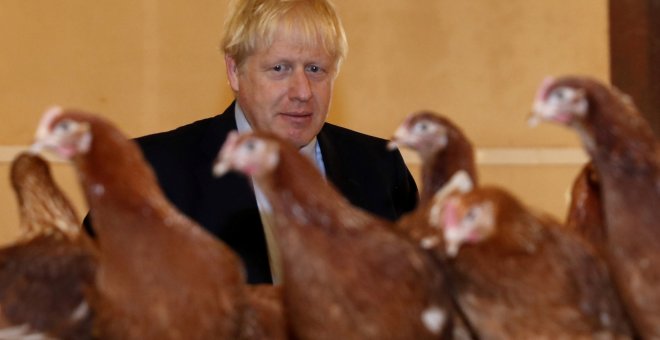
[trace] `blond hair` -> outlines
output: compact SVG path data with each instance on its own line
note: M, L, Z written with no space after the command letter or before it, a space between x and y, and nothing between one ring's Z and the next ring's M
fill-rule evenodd
M221 43L221 47L225 54L233 58L238 66L242 65L246 58L260 48L270 46L274 39L275 32L279 29L283 29L285 34L296 33L304 46L315 47L320 43L329 55L335 58L337 69L346 56L348 47L344 29L332 3L328 0L231 0L228 17L225 23L225 34Z

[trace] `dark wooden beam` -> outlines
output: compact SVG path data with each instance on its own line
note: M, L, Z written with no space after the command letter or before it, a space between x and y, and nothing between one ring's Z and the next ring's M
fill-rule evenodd
M632 96L636 104L651 124L657 136L660 136L660 0L609 0L609 8L610 70L612 83L624 92Z

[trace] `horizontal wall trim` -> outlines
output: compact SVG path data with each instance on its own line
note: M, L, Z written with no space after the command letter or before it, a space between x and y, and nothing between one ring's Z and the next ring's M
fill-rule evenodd
M585 163L589 158L581 148L478 148L476 152L476 158L478 163L482 165L577 165ZM9 163L20 152L27 150L28 146L15 145L15 146L5 145L7 146L0 146L0 163ZM402 154L407 164L414 165L419 165L421 162L416 153L406 149L401 149ZM51 161L64 163L65 161L49 155L45 156Z
M0 145L0 164L9 163L20 153L28 150L30 146L26 145ZM45 152L41 154L48 160L52 162L59 163L67 163L68 161L59 158L54 155Z
M478 164L483 165L513 165L522 166L526 165L530 166L541 165L577 165L584 164L589 158L581 148L478 148L476 151L476 159ZM420 165L421 161L417 154L409 150L402 149L401 152L407 164L414 165Z

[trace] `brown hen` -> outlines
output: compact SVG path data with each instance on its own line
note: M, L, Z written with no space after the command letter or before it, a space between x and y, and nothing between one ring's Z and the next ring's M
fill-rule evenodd
M287 315L295 339L428 339L446 336L450 330L451 310L444 288L444 279L432 263L432 258L407 240L392 232L390 223L354 207L325 180L312 163L292 146L271 135L256 133L239 136L234 133L228 138L219 155L215 168L217 175L233 169L252 177L268 199L274 219L274 233L282 256L284 301Z
M571 127L577 132L599 175L601 186L601 194L606 230L606 251L608 262L625 305L636 327L644 338L660 338L660 257L660 178L660 146L649 125L639 113L628 96L592 78L568 76L557 79L547 79L540 88L534 104L534 112L537 118L555 122Z
M95 259L92 245L80 228L80 222L70 202L53 180L48 164L41 157L23 152L15 158L11 166L11 182L17 198L19 207L21 236L18 242L0 249L0 338L33 338L88 339L92 338L92 315L87 298L94 281Z
M495 187L481 187L466 193L454 193L444 200L435 201L439 208L432 210L431 222L442 226L448 255L453 257L450 267L450 275L458 303L481 339L527 339L544 338L548 339L603 338L630 338L630 330L610 279L606 266L580 237L570 232L548 217L531 211L505 190Z
M36 146L44 147L73 162L90 208L91 219L97 234L99 253L99 266L97 280L98 294L94 306L96 313L96 336L105 339L233 339L239 337L246 302L243 288L244 274L238 258L232 251L172 206L165 198L158 185L153 172L144 159L136 144L127 138L113 125L103 118L83 112L56 108L46 112L38 128Z
M476 185L478 180L473 147L471 142L459 127L447 118L437 113L428 111L421 111L409 115L396 130L388 147L393 148L400 146L413 149L420 157L422 161L421 175L422 179L422 189L420 203L424 203L430 200L446 183L457 171L462 170L468 174L472 182Z

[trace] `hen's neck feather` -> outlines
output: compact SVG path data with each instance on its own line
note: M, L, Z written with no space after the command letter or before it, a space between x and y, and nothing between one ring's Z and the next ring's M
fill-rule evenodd
M304 220L320 226L329 225L337 225L339 219L343 225L356 226L364 226L376 218L353 206L330 184L326 181L315 166L295 149L283 143L280 152L279 162L272 172L261 178L257 178L257 182L264 191L274 210L296 220ZM303 209L295 209L296 205Z
M608 228L615 226L614 221L619 227L639 229L642 225L647 225L654 229L660 216L660 210L655 208L660 204L660 146L649 125L629 101L615 89L607 88L594 82L585 81L584 85L592 105L585 125L594 132L595 150L589 150L601 178L605 211L611 224Z
M473 148L471 144L461 132L451 127L448 136L448 142L446 147L438 151L425 160L422 169L422 180L423 186L420 200L425 202L430 200L447 182L457 171L462 170L466 171L476 186L477 180L477 176Z
M88 200L92 205L105 204L101 202L110 202L118 205L139 207L146 204L154 208L164 209L169 206L159 186L153 170L149 167L136 143L128 139L114 127L102 121L93 121L92 126L93 139L90 151L75 158L78 166Z
M658 143L648 123L644 119L631 102L615 89L606 87L595 82L587 80L580 80L580 85L586 89L590 106L589 112L586 119L585 126L587 133L592 134L595 142L595 148L587 150L597 163L605 162L619 168L623 171L640 170L650 167L656 168L660 167L659 148Z

